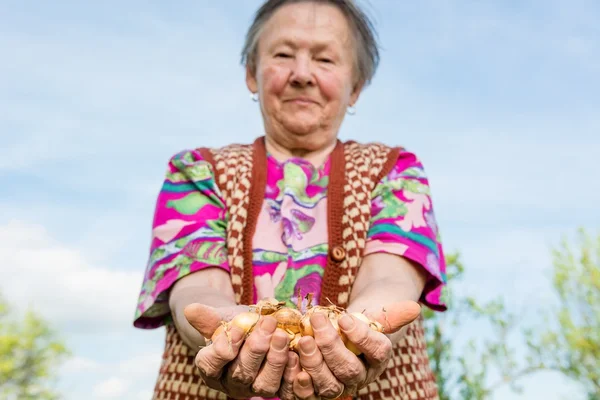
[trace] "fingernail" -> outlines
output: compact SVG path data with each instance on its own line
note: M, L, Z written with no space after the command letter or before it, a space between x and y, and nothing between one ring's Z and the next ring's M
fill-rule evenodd
M350 330L354 327L355 323L352 317L348 315L346 315L339 319L338 322L339 326L344 330Z
M308 387L310 384L310 379L307 377L303 377L299 379L299 385L304 388Z
M280 351L286 348L288 344L287 338L283 336L275 335L272 339L271 344L275 350Z
M327 325L327 321L325 315L324 315L320 313L316 313L312 316L311 320L311 324L313 329L316 330L320 330L325 329Z
M272 317L265 317L262 321L260 327L261 333L265 334L266 335L271 335L275 330L277 326L277 321Z
M316 350L316 345L314 339L311 338L303 341L301 339L300 344L300 349L305 355L309 355L313 354Z

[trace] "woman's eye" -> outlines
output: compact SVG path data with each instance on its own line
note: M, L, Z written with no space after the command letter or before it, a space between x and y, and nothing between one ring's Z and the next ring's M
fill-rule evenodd
M327 63L331 63L332 61L331 59L327 58L319 58L318 61L320 62Z
M278 53L274 56L276 57L283 58L287 58L291 57L291 55L287 53Z

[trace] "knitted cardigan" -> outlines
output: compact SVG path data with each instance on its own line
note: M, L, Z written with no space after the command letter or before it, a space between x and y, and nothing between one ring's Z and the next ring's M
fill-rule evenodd
M331 155L327 210L328 214L328 261L325 269L320 300L321 304L328 305L328 299L340 307L347 307L352 287L361 263L369 226L371 206L371 193L375 186L394 166L401 149L388 147L380 144L359 144L352 141L338 142ZM251 304L253 296L252 251L252 240L263 201L267 175L267 158L263 136L250 145L231 145L218 149L200 148L200 153L212 166L215 178L225 202L228 213L227 230L227 243L231 280L237 304ZM421 317L410 324L404 337L393 349L393 355L386 370L378 379L359 391L354 398L362 400L370 399L431 400L438 399L436 383L429 365ZM184 344L173 325L168 324L165 348L153 399L177 399L182 400L227 399L225 394L209 388L204 384L194 365L195 352Z

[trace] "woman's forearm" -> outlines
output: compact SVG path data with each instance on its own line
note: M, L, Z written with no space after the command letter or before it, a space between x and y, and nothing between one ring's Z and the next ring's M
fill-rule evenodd
M427 277L426 271L419 265L403 257L385 253L371 253L364 258L353 286L348 307L349 312L361 312L365 310L370 313L381 312L385 305L409 300L418 302L424 289ZM395 345L407 328L403 328L396 333L389 335Z
M178 291L176 295L170 297L170 306L175 326L183 340L190 348L195 349L205 345L205 338L194 328L193 328L184 315L184 310L186 306L194 303L198 303L217 308L236 305L234 301L216 290L211 288L201 288L201 290L194 288L187 288Z

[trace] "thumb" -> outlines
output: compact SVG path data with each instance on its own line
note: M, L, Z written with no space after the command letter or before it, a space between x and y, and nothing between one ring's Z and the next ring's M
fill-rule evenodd
M206 338L210 338L222 322L229 322L235 315L249 310L248 306L232 306L215 308L210 306L198 303L192 303L185 307L184 312L184 316L195 329Z
M401 302L393 303L385 306L381 311L375 312L370 314L369 317L375 320L383 325L385 334L390 334L396 332L406 325L408 325L419 317L421 311L421 307L417 302L411 301L403 301Z

